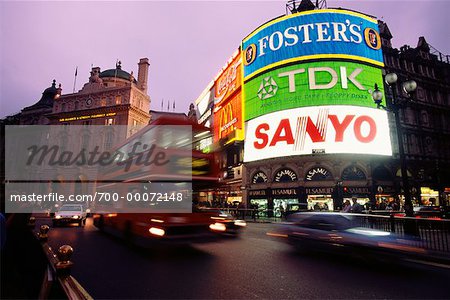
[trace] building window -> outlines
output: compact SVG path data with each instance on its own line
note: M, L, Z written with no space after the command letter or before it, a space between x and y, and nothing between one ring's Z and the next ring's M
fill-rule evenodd
M88 134L84 134L82 137L82 141L81 146L82 144L82 149L88 150L89 145L89 141L90 137Z
M122 97L120 96L116 96L115 103L116 105L121 104L122 100Z
M423 125L428 126L429 126L429 120L428 113L426 111L422 111L421 114L421 120Z
M101 100L100 106L101 105L102 107L106 106L106 99L104 96Z
M428 136L428 137L425 138L425 150L427 154L432 154L433 152L433 142L432 138Z
M79 103L77 100L74 104L74 110L79 110Z
M61 111L64 112L66 111L66 103L62 103L61 106Z
M105 140L104 147L105 150L110 149L113 145L113 139L114 137L113 132L109 131L108 131L105 136Z

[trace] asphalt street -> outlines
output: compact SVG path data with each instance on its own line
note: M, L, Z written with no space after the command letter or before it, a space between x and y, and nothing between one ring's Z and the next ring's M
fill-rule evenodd
M346 257L320 253L300 254L288 245L266 235L275 224L250 223L240 238L228 238L221 242L195 245L191 247L156 249L143 249L127 245L121 240L98 231L92 224L92 219L89 219L85 228L73 227L51 228L49 234L49 244L55 249L64 244L70 244L75 250L72 260L75 264L71 273L95 299L137 298L178 299L182 298L249 299L261 298L280 299L343 298L347 299L412 298L420 299L439 298L448 298L450 275L450 269L436 266L370 263L355 258L349 253ZM37 223L51 223L44 219Z

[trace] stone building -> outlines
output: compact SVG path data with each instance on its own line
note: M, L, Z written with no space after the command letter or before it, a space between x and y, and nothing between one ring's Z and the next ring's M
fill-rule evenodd
M134 77L133 72L129 73L121 69L121 62L116 63L116 68L103 71L98 67L93 67L88 81L81 90L76 93L61 95L54 104L52 113L48 116L53 124L64 125L62 124L77 125L125 125L130 127L128 135L133 132L133 127L142 124L147 124L149 120L150 98L147 93L149 63L147 58L141 58L138 64L138 79Z
M428 44L424 37L420 37L415 48L405 45L398 49L393 48L391 43L392 35L386 23L380 21L379 26L385 65L385 73L397 73L400 83L412 78L417 84L417 90L410 100L397 84L397 94L404 103L400 113L401 124L403 133L402 140L404 146L411 189L414 199L422 204L449 204L450 182L450 57L441 53ZM394 129L391 133L393 144L394 155L392 160L383 166L391 177L393 184L399 186L400 182L398 156L398 141ZM395 129L393 122L390 128Z

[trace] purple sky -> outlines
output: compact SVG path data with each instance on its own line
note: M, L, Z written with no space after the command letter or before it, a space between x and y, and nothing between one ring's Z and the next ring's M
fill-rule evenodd
M78 69L76 92L88 81L91 64L104 70L114 68L117 59L122 60L122 68L137 75L137 63L142 56L150 59L149 94L152 100L151 109L160 110L162 98L167 109L167 101L176 101L176 111L186 112L190 103L194 101L238 47L243 37L263 23L285 13L285 1L232 1L160 2L150 1L130 2L26 2L0 1L0 118L15 113L39 100L44 89L50 86L53 79L62 84L63 94L72 92L76 65ZM393 43L397 48L404 44L416 46L419 36L425 36L428 42L445 54L450 54L450 43L448 25L448 13L450 9L450 1L423 0L419 1L353 1L349 0L333 1L328 0L328 7L345 7L374 15L387 22L394 36Z

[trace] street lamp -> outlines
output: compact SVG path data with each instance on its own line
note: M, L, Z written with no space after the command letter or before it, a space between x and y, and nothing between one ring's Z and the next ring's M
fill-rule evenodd
M383 93L378 88L377 83L372 93L372 97L377 107L393 113L395 118L396 131L397 135L399 151L399 155L401 170L402 186L403 184L405 202L404 207L406 216L413 217L413 208L407 173L407 169L403 143L403 136L399 113L401 107L404 107L411 97L411 94L417 89L417 83L413 80L408 80L402 83L403 90L409 97L405 99L400 99L397 97L396 86L398 79L397 73L390 73L385 76L385 81L392 91L392 99L386 99L386 106L382 105Z

